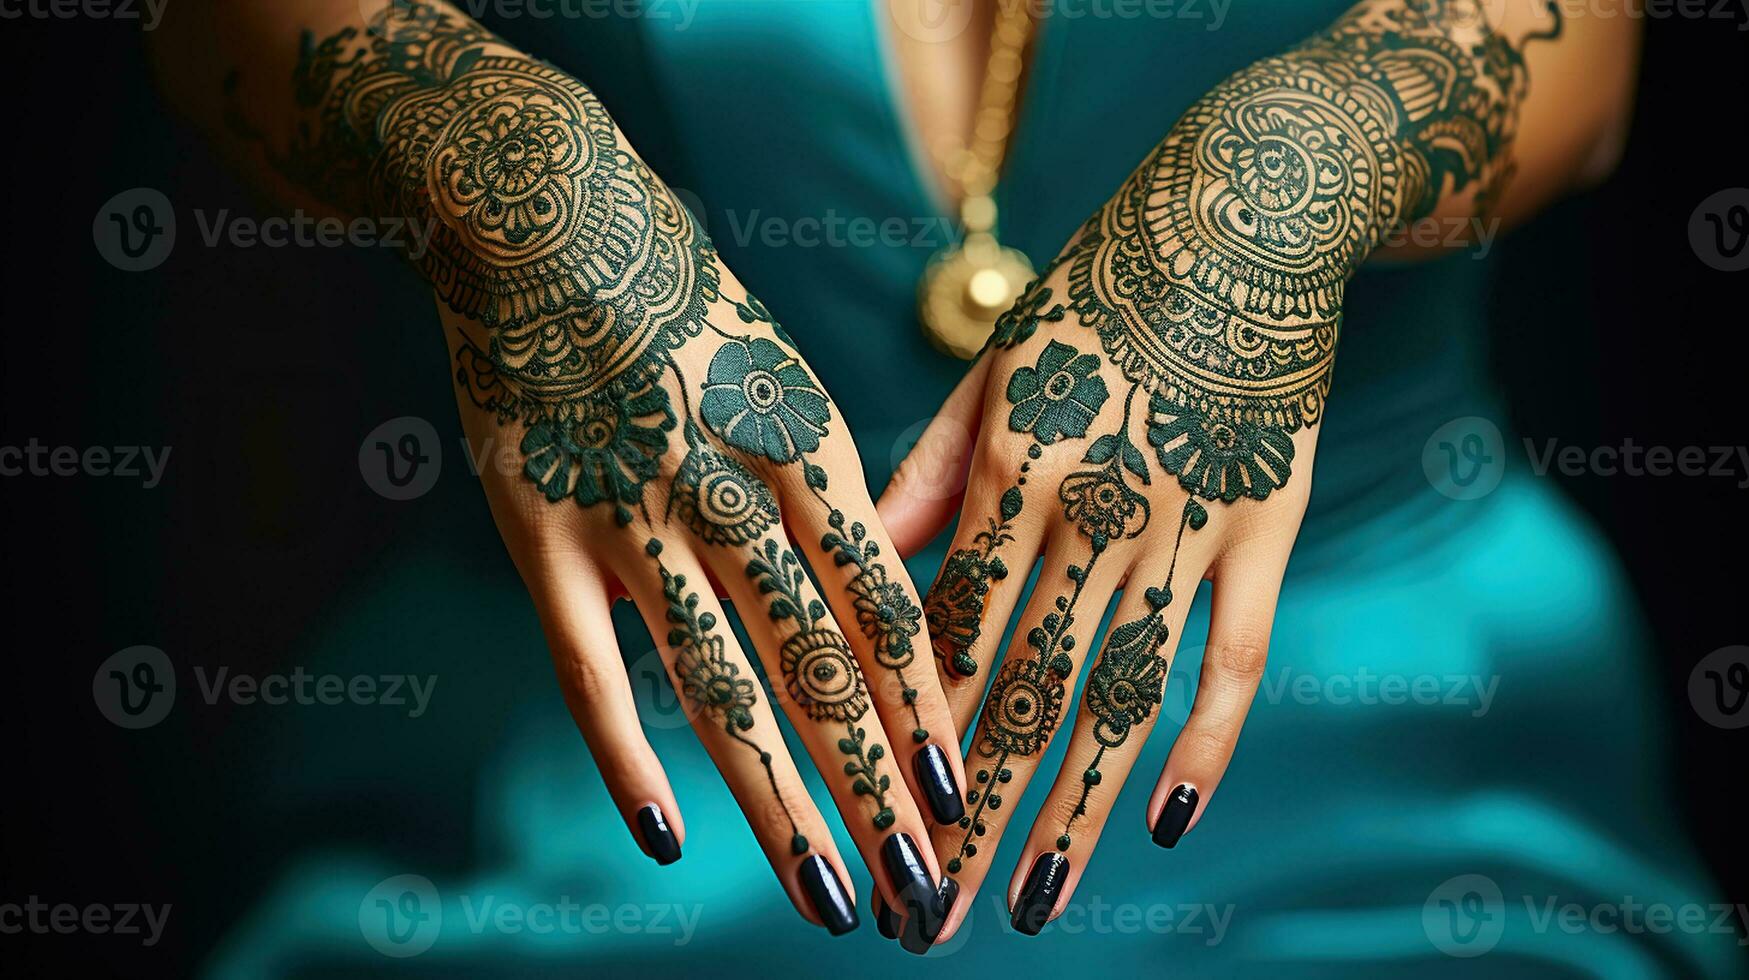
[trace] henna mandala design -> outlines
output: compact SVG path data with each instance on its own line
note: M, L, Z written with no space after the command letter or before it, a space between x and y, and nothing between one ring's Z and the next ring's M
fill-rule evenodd
M1017 659L1004 665L997 675L985 704L984 715L985 736L982 751L986 754L1008 754L1030 756L1042 749L1057 725L1063 704L1065 689L1061 676L1037 659Z
M701 448L694 448L683 460L671 486L670 507L674 514L705 543L711 545L745 545L762 537L779 519L779 509L768 488L742 465L729 457Z
M782 670L790 696L815 720L855 721L866 713L869 703L862 677L851 652L835 630L815 629L793 636L783 644L781 652Z
M622 143L605 109L587 88L558 70L517 54L464 18L428 4L389 4L365 34L349 28L317 44L307 37L296 80L299 102L318 114L282 162L282 169L350 210L424 221L433 231L423 252L409 257L452 309L478 319L485 336L464 338L456 373L478 406L529 426L527 473L552 501L570 496L583 506L611 501L623 523L649 468L616 450L624 471L616 474L588 453L627 381L660 370L666 353L702 331L708 306L717 297L720 275L710 242L676 198Z

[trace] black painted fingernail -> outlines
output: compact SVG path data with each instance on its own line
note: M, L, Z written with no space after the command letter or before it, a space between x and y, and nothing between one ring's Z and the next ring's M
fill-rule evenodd
M915 774L937 823L947 825L956 823L965 815L965 805L955 781L944 750L937 745L928 745L914 756Z
M651 857L660 865L668 865L680 860L681 850L677 838L669 827L661 810L656 804L649 804L637 812L637 820L647 849Z
M900 921L898 914L889 907L881 896L877 894L874 899L877 915L877 928L881 935L887 939L894 940L899 939Z
M1043 853L1036 858L1012 912L1011 925L1016 931L1029 936L1037 936L1048 921L1068 876L1070 868L1068 859L1060 853Z
M816 854L804 859L798 870L798 878L825 926L833 936L844 935L858 926L858 916L834 868L822 857Z
M925 929L923 935L929 945L933 945L939 935L957 900L960 889L957 881L945 875L941 881L937 896L937 904L940 914L935 920L932 928Z
M1195 811L1198 800L1198 793L1196 789L1187 785L1180 785L1173 792L1152 832L1152 839L1158 845L1165 848L1173 848L1184 834Z
M1067 878L1070 868L1068 859L1060 853L1044 853L1035 860L1012 914L1011 923L1015 930L1029 936L1037 936L1048 921Z
M923 937L939 933L941 914L938 887L932 880L914 842L906 833L895 833L886 839L882 847L883 863L905 907L906 918L900 938L902 946L910 952L925 953L930 943Z

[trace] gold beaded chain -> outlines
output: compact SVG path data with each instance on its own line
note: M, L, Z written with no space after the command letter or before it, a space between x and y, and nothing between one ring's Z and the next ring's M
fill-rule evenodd
M996 17L970 145L957 150L947 162L946 171L962 192L959 215L963 235L959 244L947 246L931 258L919 286L919 314L924 334L942 351L967 360L974 358L992 332L996 319L1012 305L1036 273L1023 252L1001 245L996 234L998 213L994 194L1015 122L1027 51L1035 29L1029 0L996 0Z

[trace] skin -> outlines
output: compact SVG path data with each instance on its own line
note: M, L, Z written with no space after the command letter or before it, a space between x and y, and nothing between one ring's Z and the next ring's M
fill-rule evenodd
M153 40L167 92L196 118L223 129L224 145L284 198L344 214L415 219L437 230L413 266L435 289L466 435L483 459L510 445L512 464L480 472L492 513L542 623L562 694L632 835L644 845L635 814L654 803L684 847L685 816L641 728L608 609L625 598L641 612L690 719L801 916L822 922L796 873L815 854L846 884L846 865L786 749L775 717L780 710L797 729L887 903L904 908L900 888L882 861L882 842L899 833L915 840L931 878L938 877L911 760L928 745L943 749L955 778L964 780L955 727L928 660L919 599L863 485L861 463L836 409L785 332L723 265L701 229L636 153L586 85L506 45L445 4L393 7L365 23L356 2L226 5L172 12ZM721 595L741 610L754 649L745 651L728 626ZM759 686L755 656L778 704Z
M1153 723L1190 600L1200 581L1212 581L1210 637L1192 710L1142 816L1148 833L1180 785L1199 793L1189 830L1202 819L1230 760L1266 661L1276 597L1305 506L1349 277L1406 226L1480 215L1510 222L1608 166L1625 114L1629 74L1599 80L1576 66L1632 63L1637 27L1625 20L1563 20L1546 4L1370 0L1298 48L1242 69L1193 106L1111 200L1086 223L1008 316L883 496L879 509L902 549L921 548L961 509L949 558L925 602L938 664L957 723L971 728L967 820L935 831L937 856L960 890L937 942L950 938L969 910L1051 737L1069 738L1064 766L1051 783L1006 886L1013 909L1039 855L1063 854L1069 870L1049 916L1068 904ZM1400 58L1407 51L1449 97L1432 103ZM1114 625L1102 651L1089 649L1094 627L1115 601ZM1018 602L1035 561L1039 584L1023 610ZM962 473L964 496L944 499L939 487ZM1407 259L1436 250L1409 242L1390 250ZM1013 647L996 649L1018 608ZM1076 682L1090 687L1071 719Z

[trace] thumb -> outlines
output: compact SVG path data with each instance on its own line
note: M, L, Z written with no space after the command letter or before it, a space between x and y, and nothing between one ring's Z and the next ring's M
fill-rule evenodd
M985 381L989 373L989 356L975 363L944 402L940 410L896 470L875 506L901 557L911 557L941 532L959 510L964 494L974 443L983 415Z

